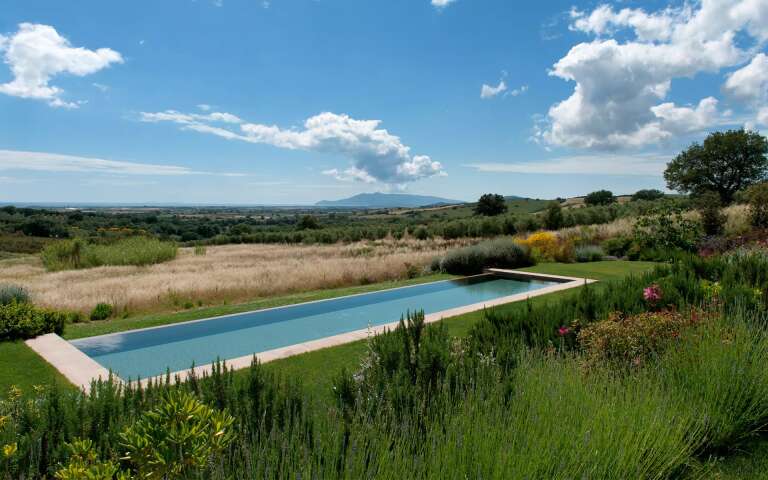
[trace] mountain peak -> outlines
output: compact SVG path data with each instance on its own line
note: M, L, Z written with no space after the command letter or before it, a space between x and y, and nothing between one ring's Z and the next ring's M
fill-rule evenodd
M396 208L400 207L411 208L432 205L457 204L467 203L459 200L446 199L441 197L407 194L392 194L376 192L374 193L362 193L351 197L338 200L324 200L316 203L316 206L338 207L379 208Z

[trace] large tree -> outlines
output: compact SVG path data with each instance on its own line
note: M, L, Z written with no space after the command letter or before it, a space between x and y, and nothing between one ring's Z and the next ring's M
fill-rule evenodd
M590 193L585 197L584 201L586 205L591 206L604 205L608 205L615 202L616 199L612 192L607 190L599 190Z
M758 133L741 129L711 133L702 144L695 143L668 164L664 174L668 187L681 192L697 195L710 191L717 193L724 204L732 203L736 192L765 179L768 172L768 160L765 155L768 151L768 141Z
M475 213L480 215L493 216L504 213L507 209L506 200L502 195L496 194L484 194L479 199L475 207Z

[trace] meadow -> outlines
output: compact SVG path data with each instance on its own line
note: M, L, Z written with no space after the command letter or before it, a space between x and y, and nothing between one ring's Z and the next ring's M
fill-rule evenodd
M362 285L421 276L432 260L449 249L466 244L469 240L446 240L387 239L376 241L331 245L238 245L208 246L202 251L191 248L180 248L177 258L166 262L143 266L106 266L76 270L48 271L37 257L31 256L0 260L0 284L19 284L28 290L34 303L48 307L87 313L98 303L105 302L114 306L118 316L140 312L174 310L226 303L233 303L299 292Z

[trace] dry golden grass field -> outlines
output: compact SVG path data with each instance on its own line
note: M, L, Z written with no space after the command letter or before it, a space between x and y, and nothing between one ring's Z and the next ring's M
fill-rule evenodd
M406 278L409 274L420 273L433 259L448 249L466 244L470 241L419 240L407 239L318 246L284 245L234 245L207 247L205 255L196 255L191 248L180 249L178 257L174 261L143 267L113 266L54 272L47 272L37 256L24 256L0 261L0 284L11 283L26 286L36 304L63 309L87 312L100 302L110 303L120 312L154 311L171 309L185 305L192 306L237 302L290 293L358 285Z

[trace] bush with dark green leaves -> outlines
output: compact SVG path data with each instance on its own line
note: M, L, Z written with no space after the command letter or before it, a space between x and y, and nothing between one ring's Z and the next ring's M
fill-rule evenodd
M590 206L607 205L614 203L616 199L612 192L607 190L600 190L589 193L584 200L585 204Z
M642 200L643 201L652 201L661 199L665 196L663 192L657 189L642 189L633 194L631 199L634 201Z
M26 339L49 333L62 334L67 315L57 311L36 307L27 303L18 303L14 301L5 305L0 305L0 341Z
M581 263L588 262L594 262L602 260L605 255L604 251L600 246L594 245L585 245L576 247L575 252L575 257L576 261Z
M28 303L29 299L29 295L26 289L18 285L8 284L6 285L0 285L0 305L6 305L14 302L17 303Z
M725 223L727 219L726 215L722 211L722 205L720 195L714 192L705 192L697 196L695 203L700 213L702 229L705 234L711 236L720 235L723 231Z
M475 207L475 213L479 215L490 216L494 216L499 215L507 211L507 207L505 197L499 194L484 194L479 199Z
M449 273L461 275L469 275L481 273L484 268L518 268L536 264L529 249L510 238L498 238L448 252L441 261L441 270Z
M114 309L112 305L107 303L98 303L93 309L90 314L90 319L95 321L104 320L113 315Z
M764 182L753 186L748 189L746 195L749 203L750 215L750 222L754 227L761 228L768 228L768 182Z
M544 226L549 230L558 230L564 226L564 218L561 206L558 202L551 202L547 208L544 214L543 219Z
M633 239L628 236L617 236L605 240L601 245L606 254L609 255L619 257L624 257L631 247Z

